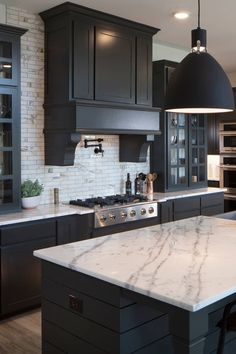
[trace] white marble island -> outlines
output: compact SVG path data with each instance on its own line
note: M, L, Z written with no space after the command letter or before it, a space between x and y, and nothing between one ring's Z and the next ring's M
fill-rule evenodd
M208 317L210 312L222 306L233 299L236 292L236 222L234 221L200 216L193 218L165 224L84 241L37 251L33 254L42 259L79 273L112 285L131 294L141 294L140 299L146 299L153 307L161 308L169 314L170 327L174 340L176 353L203 353L208 330ZM191 322L195 324L195 329L186 331L187 324L191 327ZM176 326L177 321L181 321L181 326ZM201 322L196 327L196 320Z

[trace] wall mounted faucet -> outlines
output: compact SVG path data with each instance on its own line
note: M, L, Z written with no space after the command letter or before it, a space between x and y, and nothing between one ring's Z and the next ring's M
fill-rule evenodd
M91 147L95 147L94 149L94 153L97 154L102 154L103 157L104 150L102 149L102 145L103 139L99 138L97 139L84 139L84 147L87 148ZM97 144L90 144L88 143L93 143L91 142L97 142Z

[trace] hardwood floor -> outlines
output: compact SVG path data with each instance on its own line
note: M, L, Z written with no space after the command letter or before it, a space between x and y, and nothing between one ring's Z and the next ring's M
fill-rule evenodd
M0 321L0 354L41 354L41 311L38 309L4 320Z

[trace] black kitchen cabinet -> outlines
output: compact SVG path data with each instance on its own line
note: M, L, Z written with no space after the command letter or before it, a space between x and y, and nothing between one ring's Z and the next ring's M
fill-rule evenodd
M73 166L76 146L81 140L81 134L134 134L149 135L159 132L159 108L152 108L152 38L158 29L67 2L47 10L40 14L45 23L45 123L44 127L45 145L45 165Z
M201 215L210 216L211 216L223 213L224 211L224 193L222 192L223 193L219 193L201 196Z
M163 110L160 114L160 129L162 132L162 136L156 136L151 148L150 156L151 170L157 172L158 177L154 183L154 192L165 192L177 190L184 190L188 188L197 188L207 186L207 168L206 159L207 155L206 116L204 115L170 113ZM162 60L153 63L153 105L164 107L164 98L169 78L178 64L170 61Z
M142 105L152 106L152 41L150 40L150 36L142 35L138 35L137 38L136 48L137 54L136 77L137 82L136 83L136 103Z
M174 221L192 217L199 216L200 214L200 198L201 197L198 196L194 197L182 198L174 200L173 215L173 217Z
M111 26L96 26L95 35L95 99L98 100L104 101L135 104L135 38L135 33L127 29L120 28L113 25Z
M70 3L64 3L40 14L45 23L46 61L46 104L55 104L68 103L72 100L84 100L107 102L121 104L152 106L152 36L159 30L154 28L100 12L85 7Z
M0 248L1 256L1 316L40 304L41 288L41 272L40 261L33 256L33 251L36 249L45 248L56 245L56 223L54 219L37 221L1 227L1 244Z
M63 244L83 240L91 237L94 218L93 213L82 215L71 215L57 218L13 224L8 226L2 226L0 229L1 280L1 293L0 316L3 316L41 304L41 272L40 261L33 256L33 251L37 249L50 247L59 244Z
M213 216L224 212L224 195L223 191L218 193L215 193L195 196L191 197L186 197L169 200L159 203L160 223L164 223L183 219L201 215L209 216Z
M160 223L162 223L161 224L173 221L173 201L171 200L166 200L168 201L164 202L159 203Z
M207 116L207 132L208 154L211 155L219 155L219 118L217 114L212 114Z
M94 26L84 19L82 17L72 20L72 44L73 48L72 55L73 66L72 67L72 98L77 99L87 99L91 100L94 99ZM50 77L50 72L48 72L48 76ZM53 82L56 78L52 78ZM48 45L48 51L50 48ZM54 59L52 57L52 62Z
M20 36L24 34L27 30L5 25L0 25L0 213L19 210L21 205L20 194L20 184L21 180L20 175Z
M79 215L73 215L69 216L61 217L57 219L57 243L58 245L67 243L74 242L90 238L91 236L93 225L94 215L92 212L91 214Z

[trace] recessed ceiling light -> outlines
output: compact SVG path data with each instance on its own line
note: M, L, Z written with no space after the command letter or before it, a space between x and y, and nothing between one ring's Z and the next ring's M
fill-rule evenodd
M185 12L181 11L183 12L178 12L174 13L174 17L177 19L182 20L187 19L189 17L189 13Z

